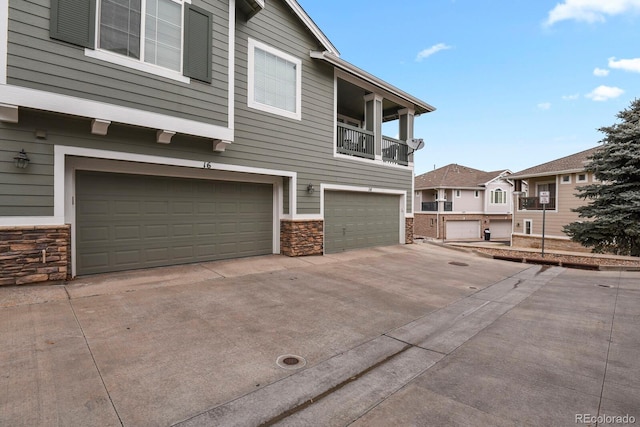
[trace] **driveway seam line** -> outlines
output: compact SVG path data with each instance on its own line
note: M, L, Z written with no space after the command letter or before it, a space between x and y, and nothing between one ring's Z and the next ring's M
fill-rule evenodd
M115 405L107 387L103 377L101 373L94 355L88 341L83 328L78 318L74 308L72 304L72 300L66 286L64 286L65 291L67 294L69 305L75 320L82 334L83 339L91 357L97 372L99 376L105 391L108 397L112 407L119 421L121 426L124 426L122 419Z
M621 271L618 277L618 281L616 289L616 294L612 316L611 321L611 326L608 341L607 353L605 363L605 367L602 382L602 384L599 401L596 422L596 427L598 426L604 391L608 366L610 351L612 340L613 331L615 319L615 313L616 311L619 292L622 273Z

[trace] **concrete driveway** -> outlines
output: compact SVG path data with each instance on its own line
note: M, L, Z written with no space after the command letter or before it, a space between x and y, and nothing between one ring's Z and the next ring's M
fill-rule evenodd
M122 426L209 426L288 425L293 426L490 425L622 425L623 418L640 423L640 272L597 272L540 267L494 260L426 243L355 251L338 255L298 258L271 256L80 278L63 286L0 288L0 425Z

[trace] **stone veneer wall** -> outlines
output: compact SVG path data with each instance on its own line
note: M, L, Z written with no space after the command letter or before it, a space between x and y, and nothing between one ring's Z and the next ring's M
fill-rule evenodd
M70 273L70 226L66 225L56 226L0 227L0 285L19 285L43 282L66 280ZM43 250L46 255L43 260Z
M567 239L545 236L545 250L558 250L590 253L591 249L583 246L576 242ZM512 234L512 246L517 247L541 249L542 240L541 236L535 236L516 234Z
M414 218L406 218L405 221L405 243L407 244L411 244L413 243L414 233Z
M323 220L282 220L280 223L280 232L281 254L288 256L323 255Z

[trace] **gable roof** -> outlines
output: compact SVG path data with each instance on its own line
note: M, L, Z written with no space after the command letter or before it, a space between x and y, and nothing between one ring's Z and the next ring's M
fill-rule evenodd
M589 161L589 157L593 155L600 147L595 147L584 151L545 163L514 173L509 177L519 179L542 176L556 175L562 173L576 172L583 171L586 165Z
M426 189L447 188L480 188L489 182L510 171L504 170L487 172L456 164L450 164L445 166L415 177L415 182L414 186L416 190Z
M296 0L283 0L293 11L301 21L320 43L325 51L311 51L310 55L312 58L324 60L333 66L347 73L357 77L376 87L381 89L394 95L413 105L416 117L421 114L435 111L436 108L359 68L340 58L340 53L321 30L299 4Z

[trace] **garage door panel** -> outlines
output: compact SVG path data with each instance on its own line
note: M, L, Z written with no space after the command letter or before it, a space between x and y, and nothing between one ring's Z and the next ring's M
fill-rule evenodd
M325 195L325 253L333 253L351 249L398 244L399 240L400 203L399 196L370 193L327 191Z
M272 253L273 237L273 187L269 184L237 183L176 178L78 171L76 188L77 204L77 250L78 274L84 274L131 269ZM219 200L223 192L228 200ZM225 244L224 251L219 243ZM238 242L243 244L240 251ZM243 212L238 211L243 205Z
M480 221L476 220L450 220L446 222L446 239L452 240L453 239L476 239L480 238Z

